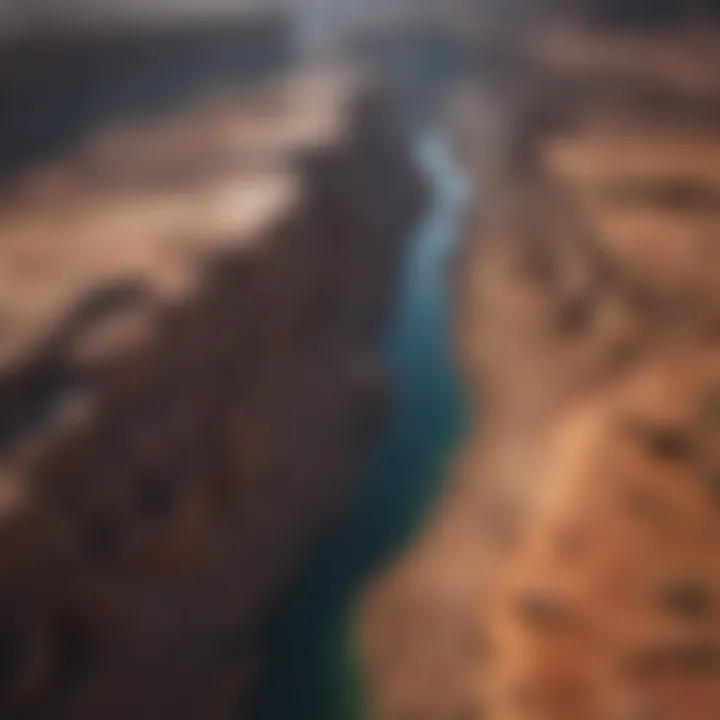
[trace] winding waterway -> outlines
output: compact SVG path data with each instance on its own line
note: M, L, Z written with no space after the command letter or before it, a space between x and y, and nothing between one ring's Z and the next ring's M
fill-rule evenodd
M467 182L442 133L437 129L422 133L417 143L417 160L432 190L431 201L407 248L402 281L381 352L391 375L395 397L390 417L371 452L347 514L335 532L325 540L295 584L287 592L270 618L266 662L251 716L256 720L343 720L362 716L363 700L353 666L354 610L358 595L367 578L406 544L439 493L447 457L462 429L463 417L461 397L456 384L449 347L449 313L445 284L445 268L461 227L463 211L469 196Z

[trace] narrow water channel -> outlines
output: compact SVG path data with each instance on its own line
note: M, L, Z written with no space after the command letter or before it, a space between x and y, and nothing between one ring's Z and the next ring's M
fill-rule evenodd
M441 131L435 130L421 134L417 144L417 160L432 190L430 203L408 245L402 280L382 350L393 384L395 400L388 422L370 452L349 511L336 531L324 542L304 572L282 600L270 619L266 662L253 708L252 720L345 720L363 717L363 700L353 667L354 609L358 594L372 572L390 560L411 537L439 492L447 457L462 428L462 404L453 371L449 348L445 268L459 231L468 195L467 183Z

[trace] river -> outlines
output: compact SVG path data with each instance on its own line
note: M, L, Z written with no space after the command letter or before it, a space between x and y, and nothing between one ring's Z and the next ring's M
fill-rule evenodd
M416 147L417 161L431 187L431 199L407 247L397 298L382 346L382 355L391 375L395 399L387 422L371 449L346 515L333 533L324 540L305 569L271 615L268 626L265 661L251 715L254 720L345 720L362 717L364 700L354 666L354 621L356 604L365 581L408 543L440 491L447 459L463 428L463 409L449 348L449 311L445 283L447 263L461 229L463 212L469 197L467 182L442 133L436 129L420 133Z

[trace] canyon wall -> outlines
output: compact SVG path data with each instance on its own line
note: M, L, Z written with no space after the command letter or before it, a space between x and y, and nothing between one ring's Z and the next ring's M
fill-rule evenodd
M342 508L369 433L382 417L388 390L374 350L390 296L402 242L420 206L423 190L383 92L356 75L312 72L287 74L240 91L217 86L163 116L97 127L53 157L26 167L5 180L0 206L0 710L3 718L226 718L238 713L259 654L255 630L264 610Z
M716 562L720 551L717 509L718 390L719 386L720 96L717 29L705 26L660 31L599 31L564 23L534 27L501 38L493 67L468 82L454 109L464 159L475 176L480 195L465 245L454 267L458 364L471 404L468 434L450 470L444 501L416 544L372 586L364 602L361 632L366 682L374 718L612 720L643 718L699 720L720 714L720 645Z

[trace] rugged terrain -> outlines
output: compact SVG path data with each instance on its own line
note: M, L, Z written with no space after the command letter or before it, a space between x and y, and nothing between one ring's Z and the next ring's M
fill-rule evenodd
M458 361L472 407L467 436L449 473L445 500L415 546L368 591L361 618L366 680L376 718L531 718L616 720L645 717L699 720L720 714L720 647L716 561L720 549L717 516L717 431L720 211L720 100L718 38L715 30L600 32L559 25L538 28L506 46L484 78L471 82L457 106L463 153L476 178L481 198L452 277L456 288Z
M194 94L171 113L94 125L62 151L6 176L0 204L0 711L3 718L228 718L239 710L255 658L257 619L340 509L354 478L359 452L383 411L387 390L374 350L403 239L420 206L423 192L383 93L359 76L313 71L284 74L241 90L219 85Z

